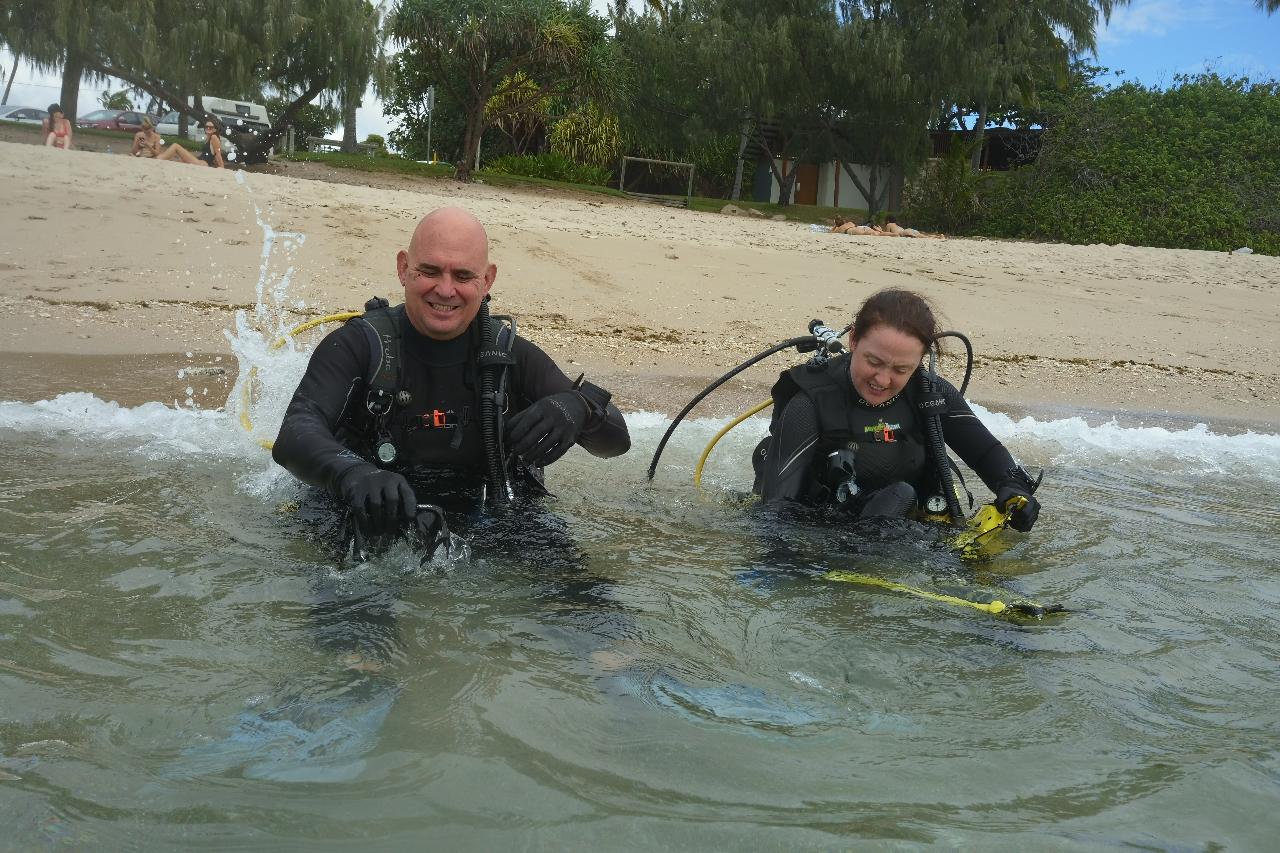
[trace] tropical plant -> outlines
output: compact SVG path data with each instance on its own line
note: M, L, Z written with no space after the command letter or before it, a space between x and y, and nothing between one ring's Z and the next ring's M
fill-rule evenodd
M117 92L112 92L109 90L105 90L100 94L99 101L104 109L125 110L133 110L134 106L127 89L123 89Z
M461 108L465 119L460 157L456 163L455 178L468 182L484 131L507 115L526 110L531 104L548 97L573 96L606 100L617 98L625 91L618 56L607 36L608 20L593 14L584 0L400 0L388 21L389 34L395 43L413 52L415 59L425 64L431 80ZM501 83L523 71L537 86L501 110L485 110Z
M485 106L486 119L508 136L515 154L532 153L546 133L553 99L540 95L540 88L523 70L502 80Z
M598 186L606 185L610 177L609 171L600 167L577 163L562 155L552 152L534 155L504 155L489 162L486 166L487 171L503 174L517 175L561 182Z
M554 123L551 134L551 150L577 163L607 169L618 162L621 150L622 141L617 116L603 114L595 104L589 102Z

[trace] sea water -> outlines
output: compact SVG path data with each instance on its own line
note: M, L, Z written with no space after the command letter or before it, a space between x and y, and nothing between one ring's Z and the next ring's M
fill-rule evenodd
M198 406L194 397L127 407L83 393L0 406L0 849L259 849L809 850L930 845L1008 849L1269 849L1280 786L1280 711L1275 701L1279 647L1280 439L1266 428L1232 429L1081 414L1012 417L977 407L981 419L1030 467L1045 467L1040 523L1003 555L979 564L962 563L928 528L834 529L766 520L737 499L751 484L750 453L768 421L752 418L716 446L698 492L690 480L699 452L724 422L696 418L679 427L651 483L644 472L669 418L628 412L633 450L607 462L575 449L551 470L549 512L533 527L485 518L469 525L470 556L423 564L405 548L362 565L340 568L303 491L263 449L306 362L306 344L279 339L289 253L270 248L263 269L263 316L243 315L228 333L241 375L223 407ZM913 587L1062 604L1070 613L1038 620L992 615L891 590L822 580L823 570L845 569Z

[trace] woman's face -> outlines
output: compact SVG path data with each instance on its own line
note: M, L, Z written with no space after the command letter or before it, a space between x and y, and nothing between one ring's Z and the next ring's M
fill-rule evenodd
M855 389L865 402L876 405L886 402L898 394L920 364L925 352L925 345L916 337L889 326L881 324L872 327L858 340L850 339L851 360L850 375Z

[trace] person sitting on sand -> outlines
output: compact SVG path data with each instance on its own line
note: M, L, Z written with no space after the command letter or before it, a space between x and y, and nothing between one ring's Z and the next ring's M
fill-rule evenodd
M905 228L899 225L893 215L886 216L884 229L884 233L893 236L916 238L941 238L942 235L930 234L925 233L912 228Z
M153 122L149 117L144 117L142 121L142 130L134 135L133 146L130 154L135 157L156 158L160 156L165 146L163 139L155 129Z
M69 121L65 117L61 106L55 103L48 107L48 118L44 121L45 145L70 151L72 147L72 128Z
M204 128L206 139L205 143L199 155L194 155L180 144L172 144L156 157L160 160L180 160L181 162L194 165L203 162L213 168L224 168L221 142L218 133L218 127L212 119L207 119Z
M832 358L817 371L806 364L783 372L771 390L775 408L768 434L752 456L757 477L753 489L766 504L791 501L806 505L837 507L857 519L938 514L948 510L940 469L949 463L933 455L946 449L930 447L928 420L940 416L941 438L992 490L996 508L1011 511L1010 525L1018 531L1030 531L1041 509L1034 493L1039 485L976 416L958 389L939 376L930 390L921 361L939 337L939 326L928 301L914 292L891 288L872 295L857 311L846 353Z

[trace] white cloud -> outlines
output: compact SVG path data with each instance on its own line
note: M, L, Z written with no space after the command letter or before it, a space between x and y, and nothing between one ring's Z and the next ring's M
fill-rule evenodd
M1097 31L1098 45L1113 45L1126 42L1135 37L1152 38L1162 38L1171 32L1188 25L1204 26L1221 17L1223 2L1210 0L1133 0L1132 4L1114 9L1108 23Z

